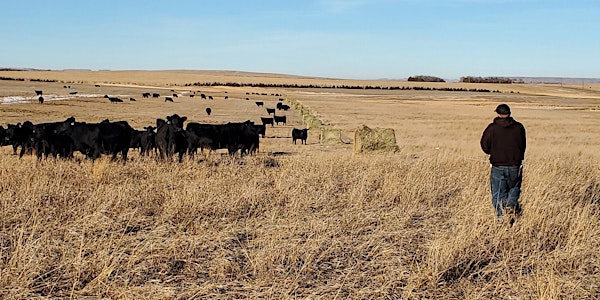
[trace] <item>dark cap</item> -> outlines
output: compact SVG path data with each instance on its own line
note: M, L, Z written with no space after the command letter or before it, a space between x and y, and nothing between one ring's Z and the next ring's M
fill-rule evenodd
M509 106L505 104L499 104L495 110L498 114L511 114L511 112Z

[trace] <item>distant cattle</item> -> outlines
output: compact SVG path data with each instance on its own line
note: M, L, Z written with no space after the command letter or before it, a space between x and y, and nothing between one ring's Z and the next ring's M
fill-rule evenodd
M279 98L278 101L284 101L284 99L283 98Z
M308 134L308 129L301 129L293 128L292 131L292 139L294 144L296 144L296 140L299 139L300 139L302 144L306 144L306 142Z
M284 103L281 107L281 110L288 111L290 108L290 106L285 104Z
M208 107L206 109L207 116L208 114L210 117L211 113L211 109L212 108Z
M43 91L41 90L35 90L36 96L39 96L43 94Z
M95 87L102 87L100 85L96 84L95 83Z
M206 95L202 93L200 94L201 98L202 99L206 100Z
M172 95L174 98L178 98L178 94L175 93Z
M266 108L267 113L270 115L272 114L275 115L276 109L274 108Z
M68 94L72 95L75 95L79 92L73 91L75 92L71 92Z
M226 96L225 95L224 100L228 100L229 98L230 97Z
M117 97L110 97L107 95L105 95L104 98L106 98L112 103L116 103L123 102L123 100Z
M286 116L275 116L273 117L274 119L274 123L275 121L276 125L279 125L279 123L283 123L283 125L286 125Z
M213 97L214 96L208 96L208 100L214 100Z
M136 101L136 99L134 98L129 98L130 101Z
M165 97L165 102L174 102L172 97Z
M272 128L274 125L274 119L271 117L261 117L261 121L263 125L265 125L270 124Z
M255 103L257 106L258 107L264 106L264 102L260 101L256 101Z
M44 100L43 96L40 96L38 99L39 104L43 104Z
M159 98L160 96L160 94L158 93L153 93L152 96L154 98Z
M277 110L281 110L283 105L284 104L280 102L279 101L276 105Z
M151 93L146 92L142 94L142 97L145 98L149 98L151 95Z

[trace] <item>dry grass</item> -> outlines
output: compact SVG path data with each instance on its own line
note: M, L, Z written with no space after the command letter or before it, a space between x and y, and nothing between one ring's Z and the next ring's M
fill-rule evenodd
M348 93L342 94L285 90L286 97L297 99L332 126L348 133L359 124L394 128L401 151L393 154L352 155L352 145L321 145L309 133L309 146L291 145L288 130L301 122L298 113L290 126L269 130L260 154L242 159L211 154L198 161L185 160L183 164L161 163L135 156L125 165L100 161L37 161L31 156L18 160L7 147L2 148L0 176L0 298L12 299L40 297L154 298L180 299L197 298L333 298L558 299L596 298L600 292L600 223L599 114L593 92L576 97L495 95L405 93L385 94ZM495 221L488 186L489 167L478 147L478 140L498 101L510 103L516 118L527 126L529 142L522 196L523 214L512 227ZM4 119L30 119L36 122L80 113L96 121L103 108L115 118L130 120L136 127L173 112L162 103L146 102L117 106L97 100L56 102L51 105L20 104L2 106ZM231 111L221 121L259 113L239 99L237 111L219 103ZM195 102L180 101L175 107L198 121L205 117L193 112ZM538 109L542 105L572 108L558 110ZM243 95L242 90L229 89L227 93ZM284 152L288 155L267 155L271 151ZM41 112L54 112L49 118Z

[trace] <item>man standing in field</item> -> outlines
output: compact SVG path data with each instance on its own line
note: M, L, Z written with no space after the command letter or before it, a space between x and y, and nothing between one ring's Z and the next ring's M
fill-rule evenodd
M480 143L482 149L485 153L490 155L489 159L491 164L490 184L492 196L492 203L495 209L498 219L501 220L504 213L512 213L519 214L521 210L518 200L521 192L522 174L522 160L523 162L526 146L526 135L524 126L512 118L509 106L505 104L499 104L495 111L497 114L492 123L487 126L483 133ZM511 217L511 224L515 221Z

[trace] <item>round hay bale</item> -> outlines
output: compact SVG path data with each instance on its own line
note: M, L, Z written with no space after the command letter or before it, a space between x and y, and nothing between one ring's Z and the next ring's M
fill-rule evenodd
M327 144L341 144L343 143L342 138L342 134L340 129L337 129L322 127L319 139L320 143Z
M395 152L400 149L396 143L395 133L392 128L370 128L363 124L355 131L354 146L354 153L377 152Z

